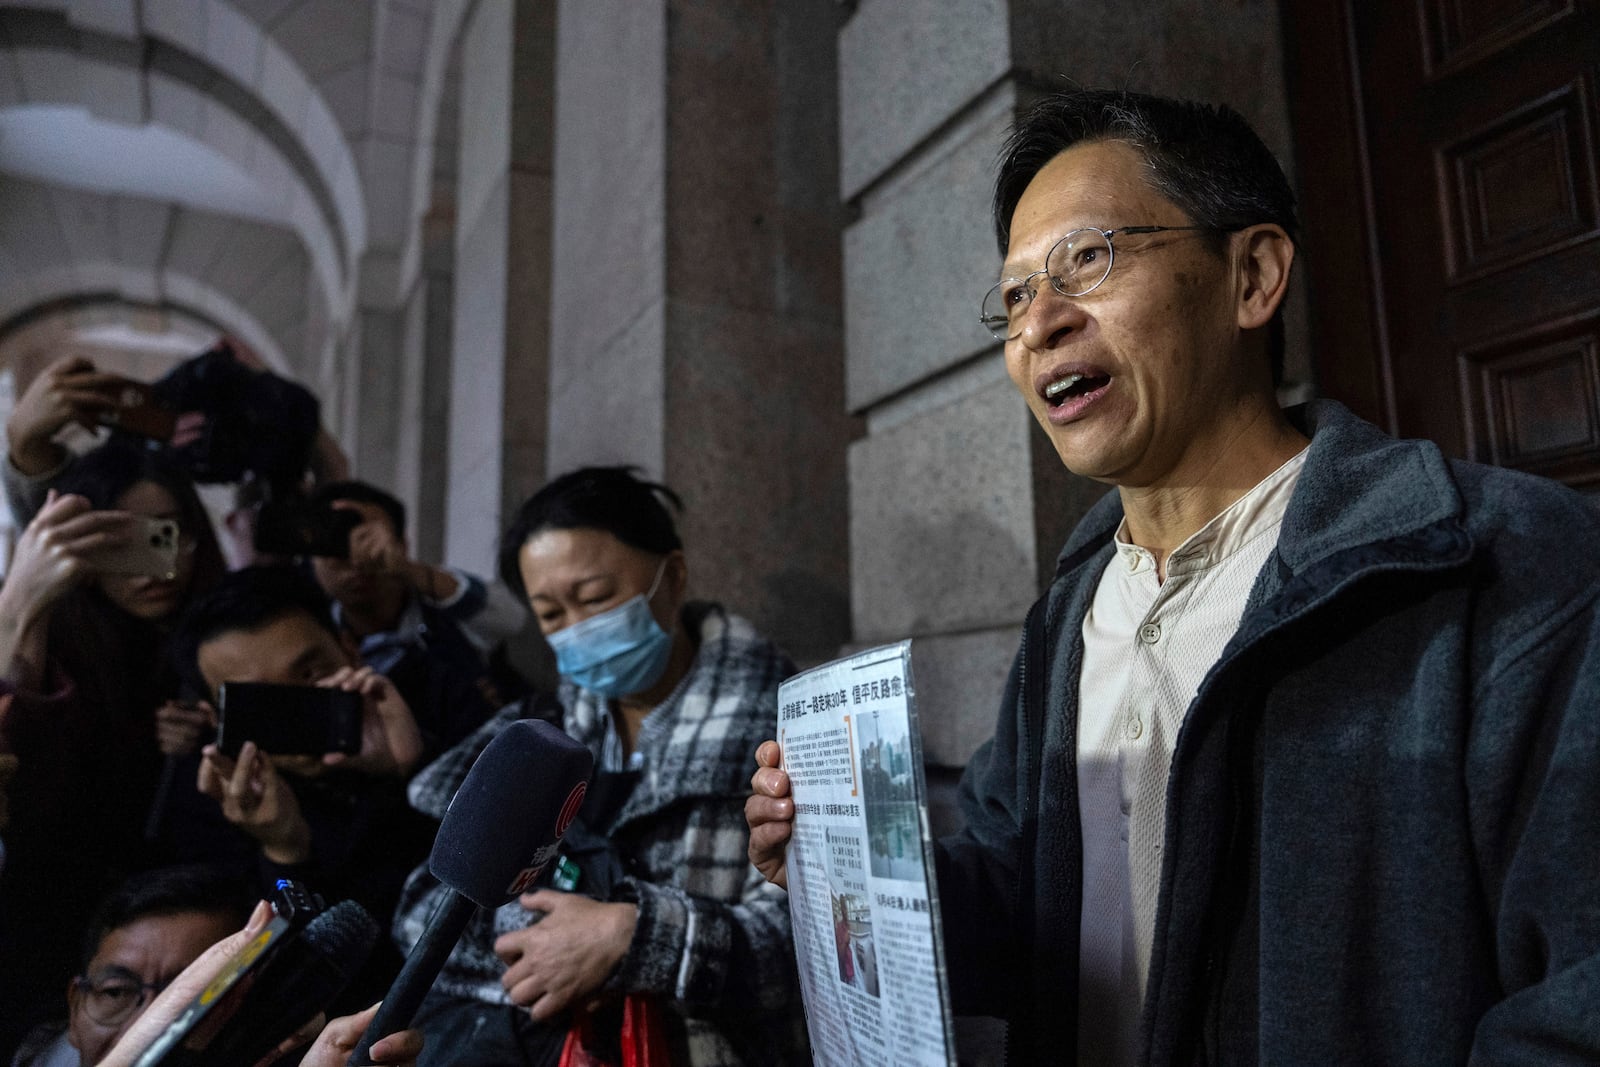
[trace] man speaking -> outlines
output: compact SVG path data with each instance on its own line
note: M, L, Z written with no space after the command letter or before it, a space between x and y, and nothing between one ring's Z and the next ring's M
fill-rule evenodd
M1271 153L1233 111L1120 92L1068 92L1046 99L1021 118L1003 154L994 211L1004 265L982 304L982 320L1003 342L1010 376L1069 470L1115 487L1073 531L1049 589L1029 614L992 740L972 758L961 783L965 830L938 843L937 873L956 1009L1009 1019L1011 1062L1105 1064L1600 1063L1600 578L1600 517L1577 495L1545 480L1446 459L1431 442L1394 440L1331 401L1280 412L1273 390L1283 355L1279 313L1295 256L1293 195ZM781 885L793 807L774 743L763 744L747 810L752 862Z

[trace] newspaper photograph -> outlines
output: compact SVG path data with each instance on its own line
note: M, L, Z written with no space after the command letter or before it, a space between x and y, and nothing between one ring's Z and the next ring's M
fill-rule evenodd
M814 1062L822 1067L894 1064L954 1067L954 1044L926 803L926 792L911 666L911 641L869 650L801 673L780 686L778 735L795 805L794 829L787 857L790 909Z

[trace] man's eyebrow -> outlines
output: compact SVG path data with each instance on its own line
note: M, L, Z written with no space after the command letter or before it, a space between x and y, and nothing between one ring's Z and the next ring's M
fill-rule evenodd
M88 976L97 981L103 981L114 978L123 978L136 983L142 983L142 977L133 971L120 965L108 964Z

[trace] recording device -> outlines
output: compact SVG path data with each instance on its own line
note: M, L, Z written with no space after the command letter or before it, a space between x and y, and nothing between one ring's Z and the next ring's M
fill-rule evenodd
M180 526L175 520L135 516L135 534L127 544L93 553L91 557L95 569L105 574L144 576L167 580L175 578Z
M261 683L228 682L219 686L219 710L218 750L235 759L246 741L254 741L260 751L273 755L321 755L337 752L353 755L360 751L363 705L361 694L332 688Z
M270 500L262 506L256 517L253 545L259 554L300 557L315 556L344 559L350 558L350 534L361 522L360 513L347 508L335 508L330 505L315 507L301 497L289 496Z
M129 379L122 379L115 385L114 406L98 413L95 420L103 425L138 435L164 444L171 439L176 428L176 414L158 399L152 386Z
M349 1059L349 1065L369 1064L371 1046L384 1036L406 1028L477 908L497 909L531 887L545 866L557 855L560 840L582 805L593 763L589 749L548 722L519 719L500 732L480 754L447 808L429 858L429 869L448 891L387 993L375 1017Z
M292 904L301 894L297 886L290 893L290 913L279 913L246 945L141 1056L134 1067L213 1067L254 1064L337 998L367 958L380 935L376 923L360 905L346 900L308 919L308 906L314 911L315 896L306 896L297 912ZM285 895L282 883L276 897Z
M225 339L206 352L184 362L150 386L155 397L173 412L203 412L207 418L196 439L172 451L199 483L240 482L248 472L275 488L296 486L310 462L319 425L320 406L315 396L302 386L270 372L256 370L241 363Z

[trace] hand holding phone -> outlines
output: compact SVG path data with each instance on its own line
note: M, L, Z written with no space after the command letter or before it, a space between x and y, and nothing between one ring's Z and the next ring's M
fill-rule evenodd
M421 760L423 747L420 730L408 704L388 678L368 667L354 668L346 667L318 684L359 695L363 703L360 750L353 755L331 754L323 758L328 765L340 765L375 776L408 776Z
M100 421L100 413L115 406L114 388L123 378L97 371L91 361L80 356L68 356L57 360L40 372L17 400L6 426L11 459L22 473L32 476L43 475L61 462L64 452L55 441L56 435L70 424L77 424L91 431Z
M221 753L214 744L202 749L202 760L197 779L197 791L218 801L224 818L254 838L269 861L287 866L306 862L310 857L311 833L294 792L267 756L253 742L245 741L236 760Z
M177 414L169 409L157 399L150 384L116 377L108 390L112 403L95 411L96 421L103 425L123 430L165 444L172 440L177 424Z
M47 495L46 502L19 538L4 582L0 587L0 611L3 617L21 622L24 628L44 616L50 606L96 567L103 554L120 551L136 537L133 517L130 513L94 510L83 496L61 495L52 490Z

